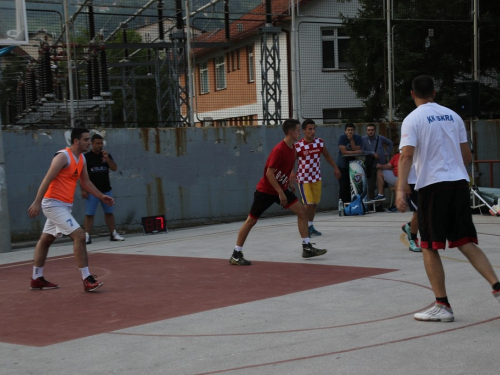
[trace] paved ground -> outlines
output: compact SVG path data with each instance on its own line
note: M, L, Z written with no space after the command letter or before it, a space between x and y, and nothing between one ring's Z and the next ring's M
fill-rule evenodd
M32 247L0 255L0 374L6 374L266 374L422 374L442 372L453 374L498 374L498 349L500 341L500 304L491 296L490 287L472 268L458 250L446 250L442 254L447 276L448 293L457 319L452 323L427 323L414 321L413 314L430 306L433 301L420 254L410 252L400 225L410 218L410 214L380 213L359 217L339 218L336 212L318 214L315 227L324 233L313 240L330 251L324 256L308 260L302 258L295 217L261 219L250 235L244 250L246 257L254 263L251 267L230 266L228 262L241 223L197 227L151 236L133 235L121 244L98 238L89 247L90 270L106 283L99 293L84 293L68 242L52 247L45 269L47 279L61 284L60 290L30 291L28 285L31 272ZM500 274L499 218L487 216L474 216L481 246Z

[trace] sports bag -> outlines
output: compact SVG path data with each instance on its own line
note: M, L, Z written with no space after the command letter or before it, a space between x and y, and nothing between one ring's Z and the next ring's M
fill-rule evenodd
M344 213L345 216L364 215L366 214L367 210L362 200L362 196L360 195L356 195L356 198L345 208Z

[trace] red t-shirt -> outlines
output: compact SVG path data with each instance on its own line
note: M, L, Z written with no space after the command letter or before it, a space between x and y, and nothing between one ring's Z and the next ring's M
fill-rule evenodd
M396 177L398 176L398 165L399 161L400 153L398 153L394 155L389 162L393 167L393 172Z
M293 169L296 157L295 149L293 147L289 147L284 141L282 141L274 147L267 159L264 170L264 174L258 184L256 189L260 192L273 195L278 195L278 193L272 186L266 176L266 172L268 168L275 168L275 176L282 189L285 190L288 188L289 176Z

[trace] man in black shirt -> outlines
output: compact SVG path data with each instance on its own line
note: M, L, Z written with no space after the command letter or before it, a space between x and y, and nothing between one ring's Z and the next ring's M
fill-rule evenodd
M102 136L98 134L94 134L91 139L92 143L92 149L85 154L87 170L89 175L90 181L96 186L98 190L107 195L112 196L112 194L109 177L109 170L116 171L117 165L110 154L105 150L103 150L103 140ZM86 243L91 244L91 232L94 221L94 216L96 212L99 201L97 198L82 189L82 196L85 200L85 221ZM126 240L115 231L115 221L113 213L113 207L101 202L105 216L105 221L110 232L110 241L123 241Z

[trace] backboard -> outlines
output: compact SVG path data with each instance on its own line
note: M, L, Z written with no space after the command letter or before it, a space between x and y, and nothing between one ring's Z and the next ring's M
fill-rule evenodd
M25 45L29 43L25 0L0 0L0 46L19 45Z

